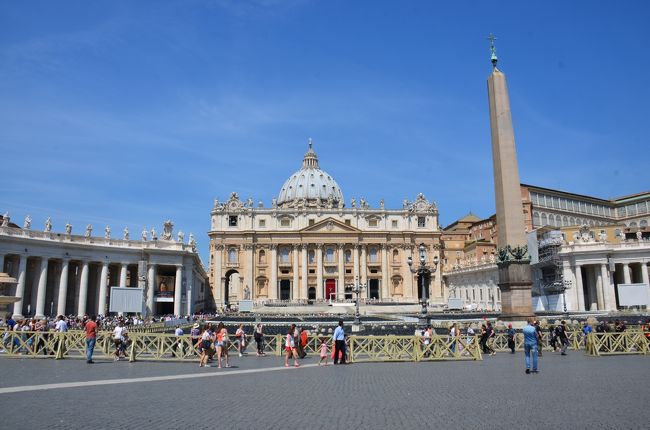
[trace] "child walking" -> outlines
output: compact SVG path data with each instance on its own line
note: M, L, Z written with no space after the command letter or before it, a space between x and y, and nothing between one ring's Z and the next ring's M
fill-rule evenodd
M327 340L325 339L321 341L320 350L320 359L318 364L320 367L324 359L325 363L326 367L328 364L328 351Z

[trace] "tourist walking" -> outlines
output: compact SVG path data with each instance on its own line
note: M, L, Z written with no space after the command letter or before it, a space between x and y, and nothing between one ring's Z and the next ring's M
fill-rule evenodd
M342 365L347 363L346 351L344 325L343 320L339 320L338 325L334 332L333 336L334 344L334 353L333 364L335 365L339 364L339 358Z
M296 327L295 324L292 324L289 329L286 335L285 340L285 367L289 367L289 358L293 357L295 368L300 366L297 360L298 356L297 354L295 337L294 335Z
M113 340L115 347L114 356L114 360L118 361L125 356L125 334L127 330L122 321L119 321L113 332Z
M550 342L549 340L550 345L553 349L553 352L557 352L558 347L557 342L557 336L555 332L555 327L551 324L549 328L549 332Z
M213 334L209 325L204 331L201 336L201 340L199 348L201 353L200 356L199 367L207 367L207 363L209 358L210 351L213 345ZM219 361L219 367L221 367L220 364L220 358Z
M515 338L516 332L515 330L512 326L512 324L508 324L507 338L508 342L508 346L511 350L511 354L515 354Z
M220 322L217 327L216 334L216 351L218 363L218 368L222 368L222 356L225 361L225 367L228 368L230 367L229 362L228 346L229 341L228 334L227 330L222 322Z
M532 358L532 373L538 373L538 353L537 349L538 345L538 333L534 325L533 318L528 318L528 325L523 329L524 341L525 363L525 374L531 374L531 356Z
M242 357L244 353L246 345L246 335L243 324L240 324L237 330L236 329L235 337L237 340L237 350L240 358L241 357Z
M424 352L423 356L428 358L431 354L430 343L431 345L432 332L432 328L429 324L422 334L422 339Z
M256 343L257 351L257 355L258 357L263 356L265 356L264 349L264 344L263 325L260 323L258 323L255 328L254 334L254 338Z
M323 362L327 367L328 363L328 349L327 340L328 339L325 338L321 339L320 350L320 359L318 364L320 367Z
M496 353L493 347L493 340L496 334L491 322L487 320L487 328L486 326L487 336L486 345L488 352L492 355L496 355Z
M176 355L178 357L183 357L184 355L184 347L182 339L183 334L184 336L184 330L179 326L181 325L177 325L175 331L176 341L173 346L172 349L172 353Z
M456 342L458 334L458 330L457 325L456 323L453 323L450 329L450 335L451 349L452 353L455 353L456 349Z
M86 339L86 363L91 364L95 362L92 360L97 337L97 325L95 321L95 316L91 315L86 322L84 326L85 333Z
M568 354L566 353L569 343L568 336L566 330L566 323L563 319L560 324L555 328L555 332L561 346L561 355L565 356Z

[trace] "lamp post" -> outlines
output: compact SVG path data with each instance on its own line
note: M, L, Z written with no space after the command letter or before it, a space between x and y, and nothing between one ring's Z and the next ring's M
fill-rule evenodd
M421 305L421 309L418 322L418 329L424 329L428 326L429 322L427 306L426 283L426 278L436 271L439 263L439 259L437 255L433 256L432 264L428 265L426 261L426 248L424 244L420 244L418 248L419 252L419 266L415 268L413 266L413 259L409 256L407 259L407 263L412 274L417 274L420 286Z
M360 283L358 277L355 277L355 283L346 285L345 290L355 294L355 312L353 324L357 326L361 324L360 315L360 309L359 296L361 292L366 289L366 283Z

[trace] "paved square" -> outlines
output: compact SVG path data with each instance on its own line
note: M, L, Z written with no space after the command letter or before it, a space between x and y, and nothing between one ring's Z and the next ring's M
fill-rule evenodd
M92 428L253 428L276 429L292 427L356 429L435 427L440 428L645 428L650 419L650 410L647 406L650 358L639 356L592 358L577 352L565 357L548 353L540 360L540 375L524 375L522 354L500 354L480 362L396 363L359 364L319 368L314 357L306 358L301 369L285 369L281 358L234 357L232 369L202 368L189 363L104 362L88 365L80 360L0 359L3 375L0 385L0 402L4 428L45 427L51 429ZM35 385L75 383L65 389L60 385L35 387Z

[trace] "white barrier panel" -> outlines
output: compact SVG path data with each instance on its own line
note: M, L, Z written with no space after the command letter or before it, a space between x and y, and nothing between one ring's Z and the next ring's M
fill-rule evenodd
M110 312L144 313L143 298L144 292L142 288L133 288L111 287L110 292Z
M619 306L650 306L650 290L648 284L638 283L634 284L618 284L618 288Z

